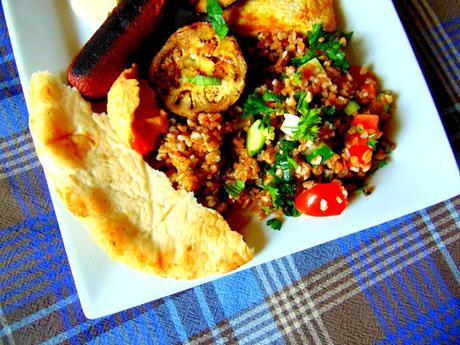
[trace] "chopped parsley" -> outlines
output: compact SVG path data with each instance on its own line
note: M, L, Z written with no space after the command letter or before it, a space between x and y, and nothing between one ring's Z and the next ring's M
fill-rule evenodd
M350 41L353 33L344 33L340 32L328 33L324 32L321 24L314 24L312 29L313 30L307 33L309 48L305 56L291 59L293 64L299 66L306 63L312 59L321 55L326 55L333 63L336 66L345 72L349 69L349 64L345 56L340 40L343 37Z
M278 231L279 230L281 229L282 224L281 220L280 220L276 218L272 218L272 219L267 220L266 224L273 229Z
M193 76L193 77L188 79L189 82L198 86L220 86L222 82L223 81L219 78L211 76L197 75Z
M272 166L268 166L268 170L265 170L274 177L270 184L263 186L269 193L272 199L273 207L276 209L282 209L284 214L288 216L299 216L300 214L294 204L294 198L295 200L297 186L296 180L291 172L297 168L297 163L291 156L292 150L297 146L296 142L287 140L281 140L279 143L279 149L275 156L275 164ZM279 168L283 171L280 177L275 174Z
M307 101L306 100L306 92L299 92L299 99L297 105L297 110L300 115L300 119L297 130L294 133L294 140L309 140L314 141L318 136L320 129L319 125L321 122L321 116L320 118L321 108L316 108L310 109Z
M367 145L371 147L374 151L376 150L376 146L378 142L378 138L375 137L377 136L374 132L374 134L369 135L367 142Z
M262 115L262 119L261 124L264 128L270 129L270 117L272 113L278 110L278 108L282 107L283 97L279 95L274 94L270 91L266 91L263 95L258 94L260 93L255 92L251 94L243 105L243 118L249 117L253 115ZM269 102L274 102L277 108L275 109L266 104Z
M225 38L229 31L229 29L222 15L223 11L218 1L216 0L206 0L206 7L207 13L210 19L214 29L216 33L222 41Z
M233 198L238 198L240 194L245 187L245 182L244 182L240 180L236 180L236 182L232 184L225 184L224 187L228 194Z

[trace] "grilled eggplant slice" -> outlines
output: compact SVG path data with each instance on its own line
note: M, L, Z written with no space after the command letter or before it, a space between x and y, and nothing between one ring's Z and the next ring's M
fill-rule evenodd
M180 29L173 34L152 61L149 71L149 79L154 85L158 95L169 110L179 115L191 118L202 112L219 112L224 111L230 106L237 101L244 87L247 65L235 38L230 36L220 41L211 24L204 22L198 22Z

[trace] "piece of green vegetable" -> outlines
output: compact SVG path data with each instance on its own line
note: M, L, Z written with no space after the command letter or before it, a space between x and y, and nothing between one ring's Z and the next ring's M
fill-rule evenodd
M292 58L292 64L299 66L304 64L312 59L321 55L325 55L332 61L334 65L345 71L349 69L349 64L345 57L345 53L343 47L339 40L343 37L348 40L350 40L352 36L353 32L347 33L338 32L330 33L325 33L322 28L322 24L314 24L312 29L313 30L307 33L309 47L306 55L300 58ZM320 38L324 38L321 41Z
M229 29L222 15L223 11L222 8L217 0L207 0L206 7L207 13L210 19L214 29L216 33L222 41L225 38L229 31Z
M231 184L224 184L224 187L228 194L233 198L238 198L240 194L245 187L245 182L244 182L240 180L236 180L235 183Z
M308 140L315 141L319 133L320 129L319 125L321 122L321 116L320 118L321 109L317 108L309 109L308 103L306 102L305 98L302 93L298 102L297 109L300 115L300 119L297 130L293 133L295 140Z
M375 133L370 135L369 136L367 141L367 145L371 147L374 150L376 150L376 146L378 142L378 138L376 138L376 134Z
M331 158L334 154L333 150L327 145L324 143L320 143L318 146L309 151L305 157L306 161L311 164L316 165L325 162ZM320 162L315 164L315 158L318 157L318 156L322 157Z
M361 108L359 104L358 103L354 101L350 101L344 109L344 111L347 115L351 115L355 113Z
M278 219L274 218L267 220L266 224L273 229L278 231L280 230L282 226L282 222Z
M265 144L267 133L267 128L263 125L262 120L258 119L252 124L248 130L247 134L246 143L246 148L250 156L253 156L260 152Z
M219 78L211 76L196 75L191 78L188 79L188 81L196 85L201 86L220 86L222 82L223 81Z

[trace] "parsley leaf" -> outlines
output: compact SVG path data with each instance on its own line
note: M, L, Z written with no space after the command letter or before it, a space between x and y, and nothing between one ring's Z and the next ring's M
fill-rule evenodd
M297 106L297 110L301 116L300 119L297 130L294 133L294 140L309 140L314 141L317 137L321 128L318 125L321 123L321 116L320 118L321 108L316 108L310 109L307 101L306 100L306 95L304 92L300 92L299 98Z
M274 218L273 219L267 220L266 224L273 229L278 231L280 230L282 226L282 222L278 219Z
M229 31L229 29L222 15L223 11L218 1L216 0L206 0L206 7L207 13L210 19L214 29L216 33L222 41L225 38Z
M255 115L261 114L263 115L268 113L271 114L274 110L273 108L269 107L266 103L264 99L259 93L255 92L256 93L251 94L246 101L243 106L243 118L246 118L250 116Z
M235 183L231 184L224 184L224 187L228 194L233 198L238 198L240 194L245 187L245 182L241 181L242 180L237 180Z
M255 92L251 94L243 105L243 113L242 117L246 118L253 115L262 115L261 125L265 128L270 129L270 117L272 113L279 110L280 112L282 106L283 98L281 95L277 95L267 90L263 95L258 94L260 93ZM277 109L273 108L266 104L269 102L274 102Z
M350 40L353 33L344 33L340 32L328 33L324 32L321 24L314 24L312 30L307 33L309 47L305 56L298 58L292 58L292 64L299 66L304 64L312 59L321 55L325 55L332 61L334 65L346 72L349 68L349 64L347 60L341 44L339 40L343 37L348 40Z

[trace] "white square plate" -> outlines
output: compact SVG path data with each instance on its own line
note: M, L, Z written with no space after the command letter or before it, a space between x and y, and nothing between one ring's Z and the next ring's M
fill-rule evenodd
M246 240L257 249L255 258L241 269L247 268L329 241L410 213L459 194L460 190L460 178L456 163L431 96L391 0L341 0L339 12L346 31L354 30L351 48L352 62L369 64L380 78L385 89L393 90L397 96L396 129L393 136L398 148L392 154L391 163L375 175L372 182L377 187L370 196L356 198L341 216L324 219L315 219L304 217L287 220L281 232L262 229L261 223L251 222ZM109 259L93 242L78 222L63 206L51 190L51 195L76 286L84 313L89 318L97 318L160 298L217 278L213 277L191 281L179 281L155 278L132 270ZM30 74L39 70L62 72L92 32L73 15L67 0L2 0L23 89L27 96Z

